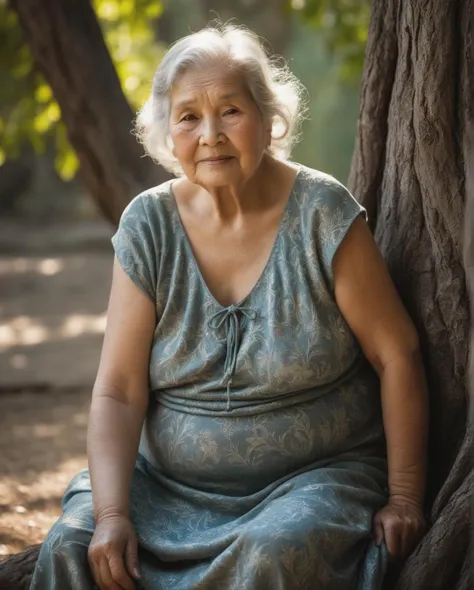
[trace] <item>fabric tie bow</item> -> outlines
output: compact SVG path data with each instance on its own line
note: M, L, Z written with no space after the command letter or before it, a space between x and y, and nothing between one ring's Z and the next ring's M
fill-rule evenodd
M225 326L226 356L224 367L224 375L223 382L227 387L227 411L231 411L230 389L232 382L232 378L235 372L242 331L248 319L253 322L257 317L257 312L250 307L232 305L217 312L210 317L208 321L208 326L215 331L218 331Z

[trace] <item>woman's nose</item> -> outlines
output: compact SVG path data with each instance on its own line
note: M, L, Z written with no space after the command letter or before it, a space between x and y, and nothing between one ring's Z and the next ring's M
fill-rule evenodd
M223 142L223 136L221 131L220 120L216 118L207 118L202 120L200 143L202 145L214 146Z

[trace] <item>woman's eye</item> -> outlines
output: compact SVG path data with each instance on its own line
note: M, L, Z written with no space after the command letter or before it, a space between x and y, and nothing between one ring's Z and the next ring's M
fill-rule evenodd
M224 114L227 115L231 115L239 113L237 112L239 111L235 108L231 108L231 109L226 110Z
M193 114L189 114L182 117L180 121L185 121L187 122L195 120L196 118Z

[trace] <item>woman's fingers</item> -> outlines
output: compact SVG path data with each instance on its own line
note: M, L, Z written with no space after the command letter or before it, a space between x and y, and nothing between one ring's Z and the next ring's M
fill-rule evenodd
M90 565L93 573L94 580L101 590L135 590L135 585L132 579L127 573L123 559L118 555L113 554L110 558L104 557L106 556L101 557L98 563L92 561Z
M113 553L109 558L108 564L110 572L113 582L115 582L121 590L135 590L135 585L133 579L129 575L126 570L123 556L117 553Z
M424 521L422 512L420 508L411 506L406 502L401 502L389 501L389 503L376 514L373 521L373 532L377 543L379 544L383 536L389 555L390 560L394 561L407 558L419 542L424 530Z
M100 560L99 565L100 574L102 581L103 586L100 586L101 590L124 590L113 580L107 559L103 556Z
M134 576L138 578L137 539L130 520L118 514L98 522L88 550L88 557L94 578L101 590L135 590Z
M403 555L406 557L415 549L419 542L422 536L424 529L424 521L419 519L415 517L408 517L403 531Z
M133 534L129 539L125 551L125 563L129 574L136 579L140 579L140 574L138 558L138 547L137 538Z
M399 523L389 516L383 521L384 538L391 561L396 561L400 557L401 549L401 537L399 527Z
M373 522L373 532L376 544L380 545L384 539L384 531L381 520L379 515L376 515Z
M405 520L404 525L400 531L401 543L401 556L406 557L410 552L412 543L411 538L414 532L414 528L410 518Z
M92 571L93 578L95 582L100 589L100 590L104 590L105 586L101 576L100 571L99 564L92 560L89 560L89 564Z

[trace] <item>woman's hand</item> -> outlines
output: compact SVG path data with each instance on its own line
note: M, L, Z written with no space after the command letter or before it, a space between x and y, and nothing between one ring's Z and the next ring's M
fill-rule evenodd
M389 503L375 515L373 522L373 527L376 543L380 544L384 538L388 551L390 560L395 561L406 559L418 544L424 532L425 524L422 508L420 504L408 498L399 496L394 496L389 499Z
M101 590L135 590L135 584L133 578L140 579L138 564L137 539L134 529L129 519L122 515L114 515L102 518L98 522L88 550L89 563L96 583Z

